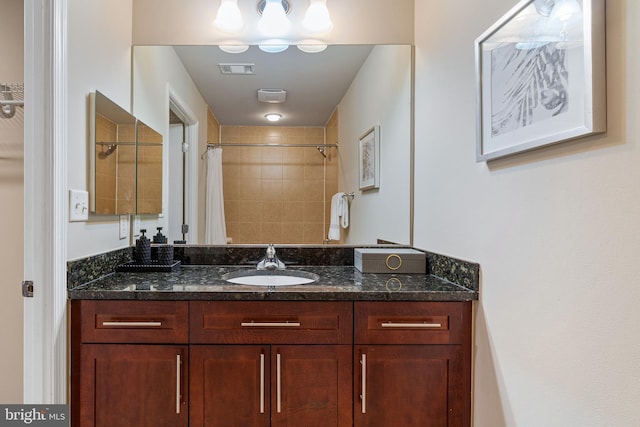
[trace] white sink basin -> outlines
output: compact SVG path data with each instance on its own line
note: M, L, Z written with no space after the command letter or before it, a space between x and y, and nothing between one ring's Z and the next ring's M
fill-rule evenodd
M300 285L312 283L318 280L319 276L315 274L303 271L293 270L239 270L222 275L222 279L235 284L257 286L283 286Z

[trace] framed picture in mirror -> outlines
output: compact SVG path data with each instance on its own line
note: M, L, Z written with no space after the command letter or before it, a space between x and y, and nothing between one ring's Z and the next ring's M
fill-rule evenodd
M375 125L362 134L359 139L359 190L367 190L379 188L379 183L380 147L380 125Z

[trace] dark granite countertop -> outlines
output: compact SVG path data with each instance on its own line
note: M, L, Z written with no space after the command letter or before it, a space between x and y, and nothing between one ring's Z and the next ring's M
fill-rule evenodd
M90 282L71 287L68 291L69 299L163 300L285 300L334 301L469 301L478 299L477 289L468 288L431 274L384 274L362 273L351 266L319 266L291 267L290 270L302 270L318 274L321 279L312 284L271 287L230 284L220 278L223 274L246 267L211 265L183 265L178 271L163 273L111 273Z

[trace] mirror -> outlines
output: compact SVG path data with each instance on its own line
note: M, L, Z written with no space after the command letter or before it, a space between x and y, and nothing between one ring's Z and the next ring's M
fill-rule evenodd
M135 213L136 199L136 121L135 117L101 93L97 91L90 94L90 130L92 143L90 152L91 162L90 181L90 211L99 215L108 215L131 214Z
M281 54L263 54L254 46L242 54L223 53L217 46L135 46L133 54L133 99L136 114L157 125L170 121L165 108L168 87L174 88L176 97L185 101L187 108L197 113L209 107L215 118L198 116L199 147L192 145L187 157L187 194L197 195L197 215L188 214L190 230L197 224L197 234L190 231L189 242L204 244L206 142L222 142L227 235L235 243L323 243L329 226L331 197L336 192L355 193L350 203L350 225L342 233L340 244L374 244L379 240L410 245L411 226L412 78L412 47L408 45L349 46L336 45L319 54L301 53L293 46ZM359 189L358 141L364 131L380 125L380 188L363 191ZM258 103L259 88L287 90L285 103ZM342 60L335 57L341 51L362 53L359 64L345 74ZM313 240L289 240L293 229L303 232L313 230ZM242 64L253 64L249 75L224 75L224 68L247 70ZM308 148L255 146L274 142L308 144ZM264 119L267 112L279 112L284 118L276 125L268 124ZM305 108L325 112L312 120L300 117ZM280 201L275 195L286 193L291 188L297 199ZM314 147L322 142L339 146L321 153ZM296 224L284 224L283 217L295 217ZM323 181L325 185L313 186L304 179ZM312 218L313 224L301 223L299 217ZM280 177L296 184L286 188ZM241 229L243 221L253 229ZM200 97L202 104L189 100ZM187 91L194 86L198 94ZM250 236L252 241L245 240L241 235ZM174 238L169 226L166 232ZM342 58L355 56L342 53ZM231 225L232 216L239 218Z
M137 124L137 179L136 214L140 215L149 214L157 214L162 212L162 179L163 139L162 135L138 119Z
M98 215L147 214L159 214L162 210L162 135L143 123L100 92L90 93L91 170L90 175L90 211Z

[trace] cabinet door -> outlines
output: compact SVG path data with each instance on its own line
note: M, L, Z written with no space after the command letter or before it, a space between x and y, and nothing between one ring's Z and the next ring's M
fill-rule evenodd
M201 427L265 427L270 425L269 385L270 377L270 363L269 346L241 345L201 345L191 346L190 357L190 369L191 373L190 392L192 399L190 403L190 426Z
M373 345L369 346L356 346L354 356L354 366L356 382L354 401L354 426L359 427L386 427L390 426L417 427L447 427L464 425L464 399L461 395L463 391L462 346L416 345Z
M187 393L188 367L185 358L188 354L187 346L153 345L83 344L80 354L81 376L79 383L80 390L74 392L79 398L79 415L73 419L73 425L83 427L172 427L188 425Z
M272 378L271 395L272 426L277 427L339 427L352 425L352 347L345 345L274 346L271 351Z

